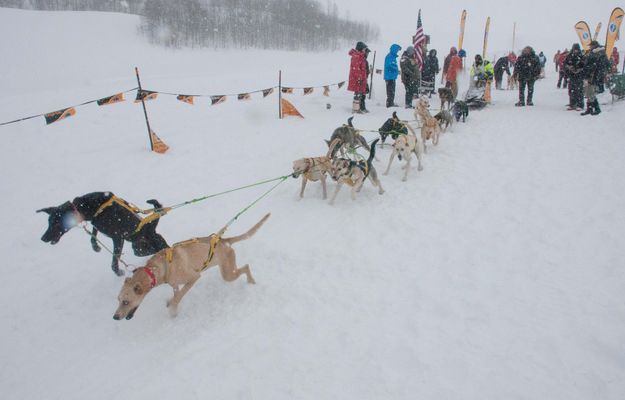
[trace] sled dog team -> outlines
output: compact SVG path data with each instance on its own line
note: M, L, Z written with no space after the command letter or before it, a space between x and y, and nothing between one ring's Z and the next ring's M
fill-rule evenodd
M134 254L141 257L151 255L144 266L134 270L131 276L126 278L118 295L118 307L113 316L114 320L131 319L146 296L152 289L160 285L171 285L174 295L166 304L172 317L177 315L177 309L181 300L208 268L218 266L223 279L228 282L234 281L244 274L249 284L255 283L248 263L238 268L233 244L251 238L271 216L266 215L244 234L228 238L222 237L225 227L220 232L204 237L192 239L169 246L165 239L155 231L160 218L139 218L141 210L110 192L94 192L73 199L57 206L43 208L37 211L48 214L48 228L41 239L46 243L57 244L64 234L84 221L90 222L93 228L90 233L92 249L97 252L102 250L97 236L100 232L113 240L112 262L111 269L119 276L124 275L124 271L119 269L124 241L131 242ZM442 133L454 122L449 110L445 110L433 117L429 111L429 100L422 96L417 102L414 115L421 124L421 134L417 135L411 126L399 120L395 112L379 130L380 138L373 141L370 146L353 125L351 117L346 124L336 129L328 142L328 151L325 156L299 159L293 162L293 178L303 177L299 195L302 199L308 181L320 181L323 189L323 199L327 198L326 182L328 174L337 184L329 204L334 203L343 185L351 186L351 196L354 200L368 178L381 195L384 191L373 162L376 158L376 145L381 141L383 145L389 136L393 139L392 152L384 175L388 175L394 159L405 160L403 181L407 180L413 153L417 159L419 172L423 169L422 156L427 150L426 144L430 140L436 146ZM368 158L361 157L355 150L361 147L370 153ZM157 200L147 200L157 210L165 210ZM461 116L454 112L457 121Z

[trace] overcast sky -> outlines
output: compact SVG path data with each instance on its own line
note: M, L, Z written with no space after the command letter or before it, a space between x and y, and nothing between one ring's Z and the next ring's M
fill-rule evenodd
M425 31L432 36L432 47L446 53L452 45L456 46L458 41L460 16L463 9L467 10L468 14L465 35L465 47L471 55L481 51L486 17L491 16L489 51L501 52L509 50L512 45L513 22L517 21L517 32L516 49L530 44L536 49L551 53L559 48L570 47L577 39L573 26L580 20L586 20L594 33L597 23L602 22L603 26L598 40L603 44L605 39L606 28L611 11L616 7L625 7L624 1L602 0L531 0L517 1L475 0L469 1L447 0L437 0L425 2L401 0L335 0L342 14L349 12L350 17L356 19L364 18L377 24L381 30L380 43L376 44L384 52L391 43L396 42L404 47L409 44L410 36L415 32L418 9L422 8L422 17ZM622 46L619 40L617 47Z

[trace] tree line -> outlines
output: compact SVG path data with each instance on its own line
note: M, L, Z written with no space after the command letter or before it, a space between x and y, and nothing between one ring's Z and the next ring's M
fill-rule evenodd
M111 0L0 0L0 6L40 10L103 11L136 14L141 16L140 30L153 43L170 47L253 48L292 50L335 50L354 45L356 41L375 41L379 35L379 28L367 22L355 21L340 16L336 3L328 1L325 5L313 0Z

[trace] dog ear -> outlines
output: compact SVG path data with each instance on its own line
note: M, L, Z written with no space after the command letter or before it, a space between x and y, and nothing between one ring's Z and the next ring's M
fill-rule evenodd
M42 212L44 212L50 215L51 214L56 210L56 207L48 207L36 211L37 213Z
M348 118L347 123L348 121L348 126L353 128L353 125L352 121L354 117L352 116L353 117Z
M138 295L142 295L144 291L143 290L143 289L139 283L137 283L133 288L134 293Z
M399 120L399 119L396 112L394 111L392 114L392 118L395 120Z

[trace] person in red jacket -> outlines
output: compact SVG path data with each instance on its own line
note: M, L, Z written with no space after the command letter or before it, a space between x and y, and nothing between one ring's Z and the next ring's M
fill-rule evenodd
M458 56L458 52L456 48L452 47L448 56L446 57L445 64L443 73L447 82L446 86L451 88L454 98L457 97L458 92L458 88L457 77L460 70L462 70L462 59Z
M366 95L367 87L367 68L366 53L367 45L362 42L358 42L355 48L350 50L349 54L351 58L348 87L348 91L354 92L354 96L352 109L353 113L364 113L368 111L361 108L361 102Z
M611 64L611 72L614 73L618 73L618 67L620 59L620 56L616 47L614 47L610 58Z

